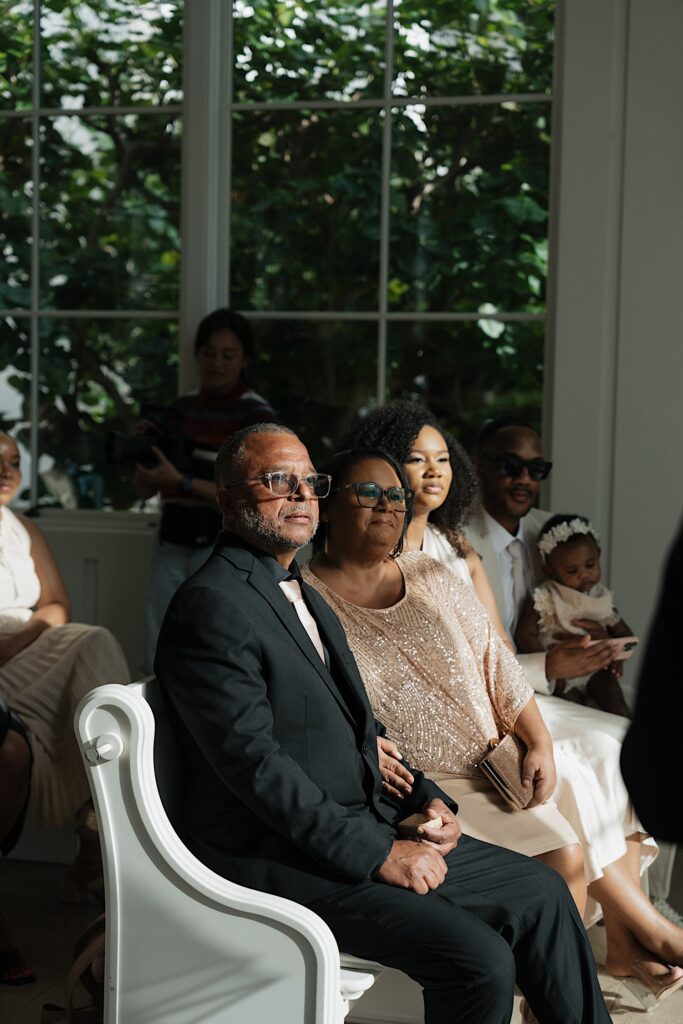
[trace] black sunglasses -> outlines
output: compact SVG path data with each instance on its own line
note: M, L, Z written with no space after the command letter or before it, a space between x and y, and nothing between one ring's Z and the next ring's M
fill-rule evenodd
M499 475L517 478L521 476L526 468L531 479L537 481L546 480L552 468L552 462L537 458L526 460L512 453L502 454L484 454L479 457L495 464L499 467Z

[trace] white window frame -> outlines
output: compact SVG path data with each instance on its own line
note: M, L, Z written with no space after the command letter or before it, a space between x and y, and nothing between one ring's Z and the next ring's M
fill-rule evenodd
M391 312L388 307L390 184L392 111L405 106L480 105L508 102L552 104L552 97L544 93L435 97L392 96L394 0L387 0L384 86L381 98L349 101L312 100L268 103L232 102L232 4L224 0L185 1L184 14L183 104L161 106L107 107L72 109L41 106L41 77L40 0L34 0L32 110L3 111L1 116L31 120L33 197L32 237L39 240L40 122L47 116L79 116L107 113L144 115L169 113L182 118L181 223L182 249L179 310L68 310L41 307L40 246L32 245L30 307L0 310L1 315L30 322L31 352L30 404L33 411L38 409L39 320L54 318L180 320L179 393L195 386L195 361L191 342L197 322L209 311L230 302L230 220L231 130L232 110L339 110L354 107L383 111L382 142L382 185L380 201L380 239L377 310L359 312L320 310L272 310L244 311L247 316L255 320L363 321L377 324L377 371L375 399L379 405L385 401L387 368L386 361L388 324L402 322L475 322L483 318L480 312ZM496 312L485 317L506 322L546 322L547 313ZM36 503L38 493L38 457L31 459L31 505ZM30 441L33 455L39 455L38 418L32 415Z
M388 324L403 322L475 322L482 319L481 312L393 312L388 309L390 186L392 131L392 111L399 107L458 105L478 106L514 102L522 104L547 103L552 110L552 96L545 93L411 97L392 95L394 1L387 0L383 94L380 98L339 101L325 99L282 102L232 102L233 41L232 36L232 4L221 0L206 0L201 4L186 3L184 93L187 110L193 113L186 118L183 153L183 273L181 304L180 390L187 390L195 385L194 356L190 343L197 321L211 309L229 303L230 211L224 197L230 194L231 143L230 130L233 111L279 110L284 111L365 109L383 111L378 307L375 311L277 310L242 311L253 320L365 322L377 323L377 356L376 403L382 404L386 397ZM546 322L547 313L499 312L485 318L507 322ZM224 125L223 134L208 131L214 125Z

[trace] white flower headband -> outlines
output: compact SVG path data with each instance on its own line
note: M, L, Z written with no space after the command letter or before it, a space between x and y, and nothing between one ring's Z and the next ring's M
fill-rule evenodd
M549 556L556 546L569 540L574 535L591 535L599 546L598 535L590 522L577 517L567 522L561 522L543 534L537 545L543 561L546 562Z

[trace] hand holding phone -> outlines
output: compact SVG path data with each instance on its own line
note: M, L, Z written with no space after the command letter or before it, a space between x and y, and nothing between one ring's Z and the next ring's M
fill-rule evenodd
M619 646L616 654L615 652L614 660L619 661L627 660L633 653L639 642L639 638L631 635L626 637L621 637L613 638L612 643Z
M613 661L623 661L630 658L639 642L639 638L635 636L628 636L624 637L618 637L610 638L610 643L614 650ZM587 646L593 646L594 644L604 642L599 640L593 640Z

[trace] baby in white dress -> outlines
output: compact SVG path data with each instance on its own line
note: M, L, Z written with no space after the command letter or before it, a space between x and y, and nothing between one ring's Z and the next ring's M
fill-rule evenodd
M601 583L600 548L595 530L585 517L572 515L555 515L546 522L538 538L538 546L547 579L535 588L520 617L516 638L519 651L524 653L545 650L570 635L590 636L592 640L607 638L629 638L630 642L615 645L615 659L608 667L590 676L556 681L555 694L580 703L591 702L603 710L630 717L619 682L623 669L623 662L637 642L616 609L611 591Z

